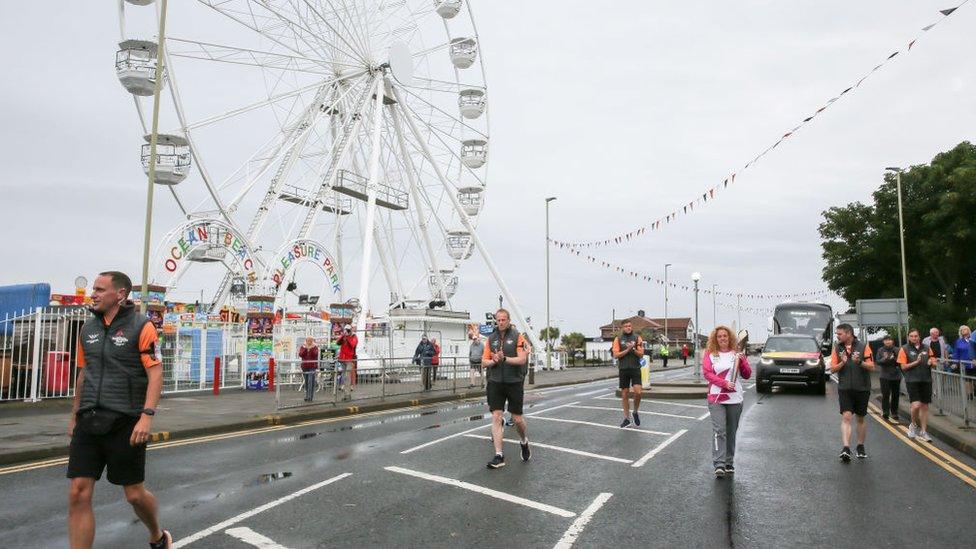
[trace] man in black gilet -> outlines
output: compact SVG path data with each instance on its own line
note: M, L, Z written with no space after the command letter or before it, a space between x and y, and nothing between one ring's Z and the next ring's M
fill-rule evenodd
M81 327L77 353L78 374L69 431L71 437L67 475L70 480L68 525L70 546L74 549L93 547L95 531L92 497L95 483L106 469L109 483L123 486L126 499L149 531L149 542L151 548L169 548L172 542L171 534L160 528L156 498L144 487L146 450L156 406L162 389L162 365L155 355L157 336L155 327L128 300L133 285L125 273L110 271L101 273L94 281L92 294L93 316Z
M485 343L482 365L487 373L487 398L492 417L492 437L495 454L486 467L493 469L504 467L503 439L504 425L503 415L506 405L520 437L521 457L523 461L528 461L531 456L523 414L524 378L528 359L529 345L524 336L511 326L509 312L500 308L495 314L496 328L488 337Z
M844 323L837 326L836 333L838 341L833 350L831 357L831 371L838 376L838 395L840 411L842 418L841 429L843 448L839 458L847 464L851 459L850 441L852 432L851 417L857 415L857 440L856 455L860 460L867 457L864 445L867 427L865 419L870 395L871 383L870 373L875 369L871 348L856 338L851 325Z
M642 394L641 367L640 360L644 352L642 338L633 332L631 320L623 320L622 325L622 333L615 338L612 344L612 354L618 360L619 374L619 387L621 391L623 414L623 420L620 427L624 428L631 424L629 409L631 391L633 391L634 397L633 420L635 425L640 426L639 408Z

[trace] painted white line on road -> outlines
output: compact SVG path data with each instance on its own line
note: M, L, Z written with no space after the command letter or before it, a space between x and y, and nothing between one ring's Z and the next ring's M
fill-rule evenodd
M710 412L705 412L704 414L697 418L700 422L701 421L710 417Z
M567 407L572 406L579 404L579 401L575 401L570 403L554 406L533 412L528 414L524 414L526 417L533 416L533 417L539 414L550 411Z
M183 547L229 527L246 519L323 487L348 477L353 473L344 473L307 487L288 495L228 519L213 526L181 539L174 543L173 548Z
M677 418L688 419L699 419L694 416L681 415L648 411L646 410L638 410L639 413L643 414L654 415ZM577 405L572 407L574 408L598 410L605 410L617 412L622 412L622 408L618 408L584 405Z
M531 447L537 447L549 449L582 456L628 464L632 464L633 460L626 459L583 451L565 447L551 445L535 442L530 442ZM488 440L492 440L490 436L467 434L466 437ZM514 439L502 439L506 442L519 445L519 441Z
M570 387L565 387L549 389L543 389L536 391L528 391L530 392L534 392L539 395L542 396L548 395L553 393L565 391L575 389L579 389L579 386L568 386Z
M577 539L584 528L592 518L595 513L610 499L613 493L600 493L594 500L574 521L566 531L554 547L554 549L569 549Z
M575 517L577 513L510 494L455 479L394 466L388 466L383 468L389 471L464 489L502 500L521 505L567 518Z
M648 404L669 405L674 406L694 408L703 409L707 409L707 406L703 405L682 403L676 402L653 399L645 396L642 401L642 405ZM619 401L621 397L615 396L615 393L608 394L610 395L594 397L594 399L609 400L614 400ZM645 389L644 395L646 395L653 389Z
M256 532L247 527L239 527L226 530L225 533L249 545L263 549L287 549L287 548Z
M611 425L585 421L539 416L533 419L578 424L607 428L617 430L653 435L668 436L673 434L669 432L663 432L639 429L623 429L616 425Z
M450 439L481 429L491 426L491 422L460 432L427 442L400 452L402 454L408 454L413 452Z
M755 387L756 383L751 383L744 388L747 389L751 389Z
M656 455L675 440L687 432L687 429L682 429L671 436L638 460L632 463L632 467L640 467Z
M588 396L606 391L608 389L604 388L603 388L596 390L583 393L579 393L572 396L576 397L581 397Z

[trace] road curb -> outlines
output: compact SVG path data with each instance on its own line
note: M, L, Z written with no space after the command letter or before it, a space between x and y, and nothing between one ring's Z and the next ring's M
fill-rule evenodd
M341 417L351 417L367 413L456 401L485 396L483 390L466 391L453 394L405 400L390 401L361 405L348 405L318 410L306 410L267 415L256 419L223 424L168 431L152 432L150 445L166 441L170 442L200 437L224 434L265 427L291 425L308 421ZM0 466L16 465L38 460L66 457L69 449L67 445L58 445L10 453L0 454ZM576 385L618 378L616 372L612 374L590 379L532 385L531 390Z

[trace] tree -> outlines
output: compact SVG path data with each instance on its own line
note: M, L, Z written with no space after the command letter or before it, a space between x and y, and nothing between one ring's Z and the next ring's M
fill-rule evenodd
M585 337L582 333L576 332L572 332L563 336L562 335L561 343L567 350L572 351L577 349L581 349L585 347Z
M560 334L560 331L558 327L548 327L541 330L540 335L540 339L547 342L547 345L551 346L552 342L558 339Z
M914 166L901 176L909 311L911 324L925 332L931 325L940 327L950 336L960 324L976 315L976 178L976 146L965 141L951 150L937 155L929 165ZM819 227L824 261L823 278L831 288L852 304L858 299L902 297L901 263L899 242L896 180L894 174L886 174L884 182L872 195L872 204L854 202L842 207L833 207L823 212L824 220Z

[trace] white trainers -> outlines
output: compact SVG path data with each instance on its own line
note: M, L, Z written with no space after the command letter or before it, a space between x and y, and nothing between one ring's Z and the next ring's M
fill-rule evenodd
M918 434L917 426L913 423L911 423L908 428L908 430L907 435L909 439L915 439Z
M928 431L921 431L918 435L919 439L925 442L930 442L933 440L932 439L927 432Z

